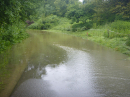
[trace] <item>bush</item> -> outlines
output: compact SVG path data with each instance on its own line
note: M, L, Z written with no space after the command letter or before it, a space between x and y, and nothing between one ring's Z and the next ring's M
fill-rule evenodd
M73 24L72 26L72 30L73 32L78 31L82 31L90 29L92 27L92 23L90 22L85 22L87 23L83 23Z
M27 27L30 29L38 29L38 25L40 25L38 23L34 23L29 26Z
M28 35L25 31L25 23L21 22L17 22L12 25L7 25L9 26L5 25L2 25L0 29L0 53L7 49L7 48L13 44L20 42L22 41L20 40L26 39L24 38L28 37Z
M39 24L37 28L40 29L44 29L45 27L44 26L46 25L42 24Z
M38 30L48 29L53 27L57 25L59 21L58 17L55 15L51 15L45 18L41 18L37 21L31 25L29 26L28 27L28 28L33 29L40 29Z
M124 21L115 21L117 22L113 22L111 25L112 30L116 31L115 32L128 34L130 29L130 22Z

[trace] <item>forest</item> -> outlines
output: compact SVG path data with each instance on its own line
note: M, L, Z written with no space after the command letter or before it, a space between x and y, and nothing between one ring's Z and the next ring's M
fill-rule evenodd
M119 51L121 51L124 53L129 55L130 37L130 1L128 0L83 0L83 3L78 0L1 0L0 2L1 6L0 11L0 52L1 53L7 49L14 44L19 42L30 36L26 33L26 29L35 29L52 31L52 30L65 32L71 34L83 37L86 37L91 40L107 46ZM29 21L33 21L34 23L28 27L26 22L24 22L28 20ZM114 45L112 44L117 43ZM112 42L109 41L113 41L113 43Z

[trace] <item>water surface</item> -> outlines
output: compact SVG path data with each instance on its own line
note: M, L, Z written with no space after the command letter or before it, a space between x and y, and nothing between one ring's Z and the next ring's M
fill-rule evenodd
M20 78L10 97L130 97L130 61L126 60L127 56L114 51L103 47L93 43L93 42L72 36L67 35L63 34L53 33L38 31L29 31L30 37L21 44L17 45L12 48L12 53L14 57L11 59L10 64L15 64L19 67L18 71L22 70L22 73L17 72L17 76L19 73ZM22 65L25 68L21 69Z

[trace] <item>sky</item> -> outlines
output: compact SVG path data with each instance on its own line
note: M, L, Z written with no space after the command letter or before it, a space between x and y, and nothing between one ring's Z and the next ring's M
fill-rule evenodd
M83 2L83 0L78 0L81 2Z

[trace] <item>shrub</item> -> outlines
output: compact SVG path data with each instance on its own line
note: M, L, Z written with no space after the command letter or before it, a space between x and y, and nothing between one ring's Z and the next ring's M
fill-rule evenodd
M124 21L116 21L112 23L111 26L112 30L116 31L115 32L128 34L130 29L130 22Z
M0 31L0 53L7 49L10 45L20 42L27 37L28 37L28 35L25 31L25 23L21 22L17 22L12 25L10 25L6 26L8 25L1 26Z
M91 28L92 27L92 23L90 22L85 22L87 23L83 23L73 24L72 26L72 30L73 32L78 31L83 31Z
M51 15L45 18L41 18L37 21L31 25L29 26L28 27L28 28L33 29L39 29L40 30L52 28L52 27L57 25L59 21L58 17L55 15Z
M34 23L29 26L27 27L30 29L38 29L38 25L40 25L38 23Z

